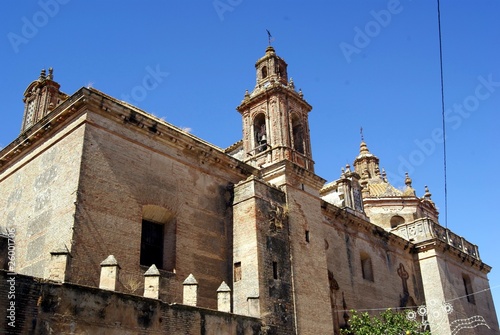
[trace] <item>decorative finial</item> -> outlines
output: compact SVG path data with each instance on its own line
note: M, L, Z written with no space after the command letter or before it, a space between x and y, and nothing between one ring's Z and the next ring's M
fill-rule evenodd
M291 76L288 84L288 86L292 89L296 88L295 87L294 82L292 77Z
M49 74L47 78L50 80L53 80L53 69L51 66L49 69Z
M40 79L43 80L46 78L46 70L44 69L42 69L40 73Z
M250 95L248 90L248 88L245 92L244 98L247 99L251 98L250 97Z
M425 185L425 191L424 198L430 200L431 200L431 198L432 194L431 194L427 185Z
M364 141L363 139L360 145L360 155L369 154L370 154L370 152L365 142Z
M387 181L387 176L386 172L384 168L382 168L382 172L381 174L382 178L386 183Z
M350 167L350 165L348 164L346 164L345 169L346 172L349 173L351 172Z
M298 91L300 97L303 98L303 93L301 89L299 89L299 93Z
M408 172L405 172L405 184L409 187L411 187L412 181L412 180L409 176Z
M360 127L360 129L361 141L364 142L364 140L363 127Z

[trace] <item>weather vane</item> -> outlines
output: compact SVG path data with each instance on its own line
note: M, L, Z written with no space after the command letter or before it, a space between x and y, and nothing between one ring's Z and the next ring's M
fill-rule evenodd
M267 29L266 29L268 36L268 43L270 47L271 45L271 44L274 40L274 39L271 34L269 30Z

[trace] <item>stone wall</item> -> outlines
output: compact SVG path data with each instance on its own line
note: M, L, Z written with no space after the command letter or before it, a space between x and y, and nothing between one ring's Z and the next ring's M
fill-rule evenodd
M59 130L55 136L31 145L15 162L2 168L0 175L1 190L0 195L0 227L4 229L8 227L15 229L16 258L15 271L43 278L48 276L47 269L51 251L64 248L71 250L72 229L74 218L83 143L83 128L84 116Z
M18 274L14 276L15 280L15 299L8 300L9 285L7 281L11 277L3 269L0 273L0 309L4 311L10 308L10 301L15 302L13 318L1 318L0 327L7 334L23 334L38 335L61 334L123 335L140 334L144 335L163 334L213 335L220 334L251 335L264 334L259 319L224 313L213 310L203 309L184 305L168 304L158 300L71 284L57 284Z
M288 211L285 201L285 194L278 189L257 178L250 178L235 185L234 210L234 254L233 258L234 264L233 282L234 294L234 312L239 314L262 317L263 321L278 334L288 335L294 333L295 321L293 317L294 313L290 249L288 231Z

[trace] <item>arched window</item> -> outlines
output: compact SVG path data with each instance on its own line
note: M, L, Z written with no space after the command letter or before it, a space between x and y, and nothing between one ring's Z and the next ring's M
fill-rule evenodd
M278 74L280 78L286 78L286 72L284 67L283 66L279 66L278 69Z
M363 278L370 281L374 282L374 278L372 264L370 256L366 253L361 251L360 255L362 274Z
M402 217L398 215L396 215L392 217L391 216L390 223L391 228L394 228L401 224L405 223L405 219Z
M162 207L153 205L145 205L143 209L141 236L140 265L149 266L155 264L158 269L163 269L169 271L174 271L175 267L176 247L176 225L175 218L172 212Z
M261 73L262 79L266 78L268 74L268 71L266 66L263 66L261 70Z
M253 127L254 125L254 140L256 152L261 152L266 150L267 148L267 141L268 139L265 119L265 115L263 113L259 114L255 117Z
M293 144L293 148L300 153L304 154L304 146L305 148L304 139L304 131L302 123L301 123L299 118L295 115L292 118L292 124Z

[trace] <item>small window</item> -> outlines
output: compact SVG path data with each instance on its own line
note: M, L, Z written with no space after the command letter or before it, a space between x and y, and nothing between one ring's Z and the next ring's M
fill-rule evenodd
M466 296L469 303L475 304L475 298L474 293L472 288L472 284L469 276L464 274L463 276L463 280Z
M309 244L310 240L310 233L307 229L305 232L305 238L306 242L308 242Z
M240 281L242 279L241 262L238 262L234 263L234 282Z
M374 281L374 278L372 264L370 256L366 253L361 253L360 256L361 263L362 275L365 280Z
M278 278L278 263L276 262L274 262L272 263L273 267L273 279L277 280Z
M267 68L268 67L264 66L261 71L262 77L262 79L266 78L268 74Z
M150 266L154 264L159 268L163 268L163 256L164 234L164 225L149 221L143 219L142 223L141 242L140 265Z

